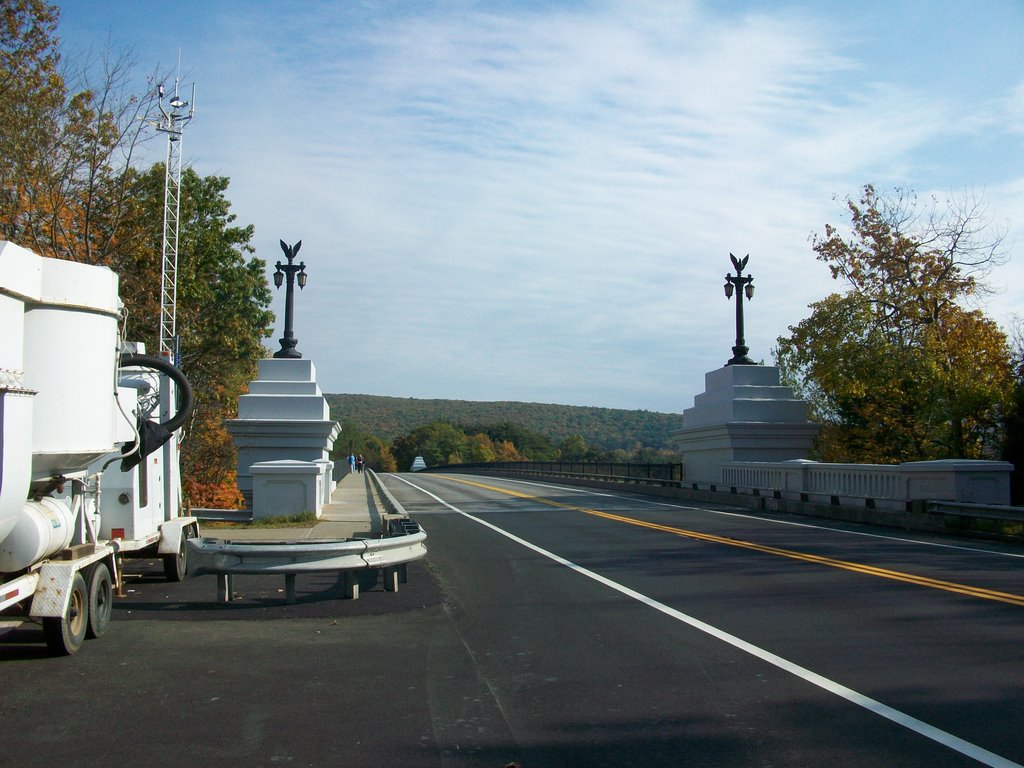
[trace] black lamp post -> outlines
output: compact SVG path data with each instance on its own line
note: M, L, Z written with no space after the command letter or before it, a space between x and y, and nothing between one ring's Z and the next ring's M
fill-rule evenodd
M287 280L285 304L285 324L283 336L280 340L281 349L272 356L276 358L300 358L303 356L296 349L297 340L294 335L293 328L294 289L295 277L297 273L299 289L303 289L307 281L304 262L294 266L293 261L301 246L301 240L293 246L286 245L283 240L279 242L287 260L287 264L282 264L279 260L276 265L276 270L273 276L276 288L280 288L287 275Z
M725 296L730 300L736 292L736 345L732 348L734 355L725 365L755 365L756 363L747 356L749 349L745 344L744 333L743 296L750 301L754 293L753 276L742 276L742 270L746 267L750 254L739 260L730 252L730 258L736 270L736 276L728 274L725 277L726 282L724 286Z

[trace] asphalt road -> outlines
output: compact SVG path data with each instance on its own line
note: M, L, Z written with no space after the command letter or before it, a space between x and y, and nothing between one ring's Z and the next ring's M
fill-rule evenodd
M113 764L263 766L523 766L956 766L1024 764L1024 549L976 542L912 537L895 532L676 505L638 497L483 478L389 475L386 484L428 532L428 560L411 567L409 582L396 594L366 585L359 601L346 601L331 577L299 578L297 605L284 606L282 578L237 578L238 602L217 606L213 576L165 584L156 564L138 563L128 596L117 602L111 631L69 659L47 659L36 629L22 629L0 642L0 765L88 766Z

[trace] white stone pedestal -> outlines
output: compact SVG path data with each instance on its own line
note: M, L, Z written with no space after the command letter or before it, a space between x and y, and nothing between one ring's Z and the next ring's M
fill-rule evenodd
M691 483L716 484L721 483L721 467L725 462L740 461L774 462L805 458L821 426L807 421L807 403L795 397L791 389L780 384L779 370L776 366L732 365L705 374L706 390L695 397L694 406L684 411L684 428L675 434L684 455L685 479Z
M329 480L329 473L325 476L324 467L316 462L289 460L281 460L255 463L250 468L253 485L253 518L257 519L280 515L289 515L311 512L319 518L323 503L323 494L325 479Z
M337 422L331 420L329 407L316 382L315 368L312 361L303 359L267 359L259 361L258 379L250 383L249 393L240 397L238 418L227 421L225 425L238 450L238 487L255 514L258 508L264 514L296 514L307 511L319 513L324 500L330 498L330 470L324 471L324 465L333 466L328 455L341 430ZM306 474L314 478L313 507L309 506L305 493L284 491L282 485L307 485ZM254 465L262 465L261 473L266 476L260 486L260 493L272 493L274 499L255 499ZM295 509L281 507L279 503L287 496L295 501ZM327 488L315 487L319 477L326 477ZM309 463L308 469L298 467L294 462ZM292 462L266 471L282 461ZM276 512L264 511L277 506ZM293 476L291 480L283 480L288 475Z

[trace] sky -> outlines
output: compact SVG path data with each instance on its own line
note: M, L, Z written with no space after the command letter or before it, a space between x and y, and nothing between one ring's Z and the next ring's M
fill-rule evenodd
M745 308L749 356L770 365L776 339L811 313L807 305L843 288L815 258L810 238L828 225L848 225L842 202L870 183L885 194L909 187L923 200L983 199L992 232L1006 231L1007 262L990 275L999 291L981 307L1006 328L1020 308L1018 287L1024 280L1024 6L1019 0L843 0L666 0L473 1L469 0L199 0L63 0L59 33L67 56L116 48L133 51L140 89L151 72L179 73L185 96L196 83L195 116L185 129L183 160L200 174L230 177L227 194L239 224L254 224L256 255L272 265L283 257L278 243L300 241L309 284L295 299L295 329L300 353L313 361L322 391L422 398L526 401L681 413L704 388L704 374L725 365L735 341L735 309L722 290L730 253L747 256L757 292ZM283 289L272 305L279 321L267 346L276 350L283 328ZM154 160L163 160L163 147L151 141Z

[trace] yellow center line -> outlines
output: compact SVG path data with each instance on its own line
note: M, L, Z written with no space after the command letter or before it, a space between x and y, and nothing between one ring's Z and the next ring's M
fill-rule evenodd
M646 521L580 506L567 504L523 492L488 485L451 476L442 476L451 481L510 496L534 501L552 507L585 513L596 517L668 533L695 540L751 550L795 560L812 563L925 587L1024 607L1024 596L956 583L807 553L777 548L742 540L724 537Z

